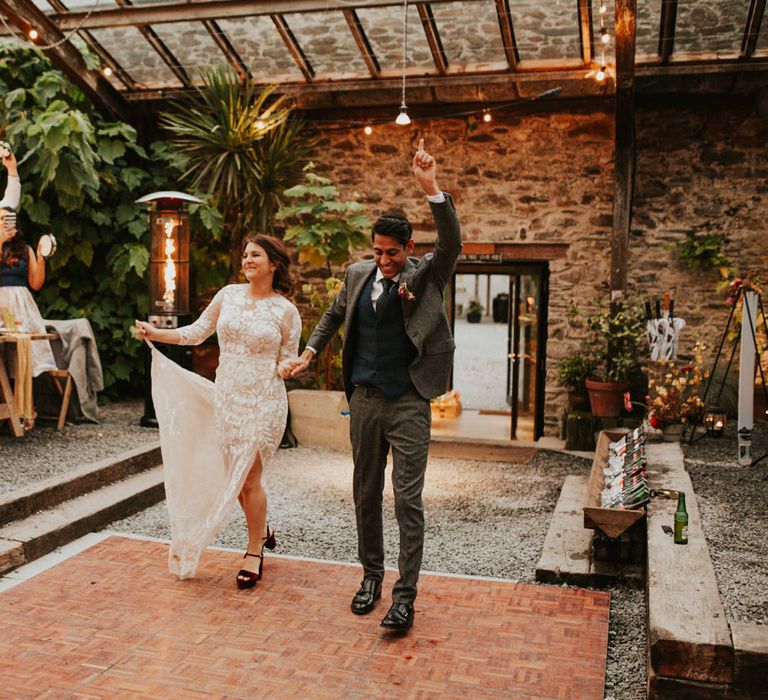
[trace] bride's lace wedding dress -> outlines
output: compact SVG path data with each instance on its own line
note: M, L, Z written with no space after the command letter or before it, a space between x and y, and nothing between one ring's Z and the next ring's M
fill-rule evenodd
M278 365L296 357L301 331L301 321L295 306L282 296L254 299L247 284L224 286L195 323L179 329L183 345L199 344L216 330L220 349L220 359L214 383L177 365L152 346L152 394L159 426L167 505L170 518L171 540L168 569L182 579L194 577L201 552L213 539L235 504L246 477L258 453L264 467L279 445L287 420L287 398L283 380L278 373Z

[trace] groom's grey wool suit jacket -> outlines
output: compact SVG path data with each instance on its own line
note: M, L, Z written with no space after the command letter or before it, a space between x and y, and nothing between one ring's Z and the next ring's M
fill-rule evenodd
M451 197L445 193L445 202L430 204L437 230L435 250L421 258L409 258L404 265L397 287L403 285L416 298L409 300L406 294L400 294L400 300L406 332L416 349L416 355L409 367L409 375L416 391L426 400L446 392L449 384L455 346L443 302L443 290L450 281L462 247L460 228ZM365 261L351 264L345 274L344 282L335 300L322 317L306 344L319 352L344 323L346 328L342 352L345 389L348 400L354 388L351 381L354 352L351 329L360 296L368 280L376 271L375 261Z

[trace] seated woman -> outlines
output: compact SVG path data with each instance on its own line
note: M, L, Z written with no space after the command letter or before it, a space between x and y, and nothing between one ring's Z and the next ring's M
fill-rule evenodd
M15 157L11 154L1 159L8 172L8 181L3 198L0 202L0 308L8 309L18 323L18 330L33 333L46 333L45 325L30 290L38 291L45 282L45 260L40 254L36 254L26 242L21 231L17 227L15 209L20 199L20 185ZM33 340L32 345L32 374L36 377L46 370L57 369L49 340ZM0 316L0 325L4 325L4 319Z

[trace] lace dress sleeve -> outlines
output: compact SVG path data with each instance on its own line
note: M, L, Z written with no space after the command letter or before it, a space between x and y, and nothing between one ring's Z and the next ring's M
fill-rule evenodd
M0 201L0 207L5 208L16 209L19 205L21 189L20 180L18 176L10 176L9 174L3 197Z
M278 369L281 369L286 364L297 357L302 328L302 324L300 316L295 306L290 301L285 313L284 313L281 325L282 337L282 341L278 357Z
M201 343L215 332L218 319L221 309L222 302L226 287L220 290L214 297L211 302L196 321L189 325L178 328L180 336L179 345L197 345Z

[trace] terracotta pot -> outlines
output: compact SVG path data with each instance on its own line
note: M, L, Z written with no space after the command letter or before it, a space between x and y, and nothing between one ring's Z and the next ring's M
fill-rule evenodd
M678 442L681 440L683 429L683 425L678 423L679 424L673 424L666 426L662 429L662 440L666 442Z
M568 390L567 394L568 404L568 411L589 411L590 409L588 395L584 392Z
M612 418L620 416L624 407L624 393L629 389L629 382L604 382L588 379L586 383L592 414L598 417Z

